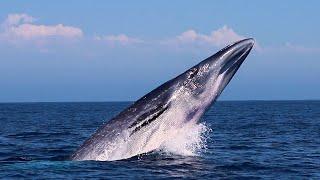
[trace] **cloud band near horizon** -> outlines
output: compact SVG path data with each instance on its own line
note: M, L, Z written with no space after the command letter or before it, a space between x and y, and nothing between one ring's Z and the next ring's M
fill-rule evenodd
M35 17L22 13L23 14L16 13L14 14L8 14L6 19L1 24L0 39L8 43L18 44L27 42L42 46L50 43L51 38L56 38L61 40L59 41L69 41L83 38L88 39L94 42L105 42L109 47L122 46L147 45L156 45L172 47L182 47L188 49L188 47L196 47L200 48L209 47L224 47L224 46L242 39L246 38L246 37L238 33L232 28L225 25L217 29L212 31L208 34L200 33L193 29L187 30L173 37L165 38L166 39L151 40L134 37L122 33L116 34L96 35L94 36L86 35L81 28L62 24L63 23L52 25L36 24L37 20ZM288 50L303 53L316 53L320 52L320 48L314 47L311 48L286 42L282 47L261 47L256 39L255 49L259 52L282 51Z

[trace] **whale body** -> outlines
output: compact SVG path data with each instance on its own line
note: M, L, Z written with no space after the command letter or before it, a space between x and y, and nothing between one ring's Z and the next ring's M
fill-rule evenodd
M210 106L218 97L244 61L251 50L255 40L248 38L234 43L224 48L178 76L166 82L138 100L102 126L71 155L71 160L97 160L106 161L124 159L155 150L161 146L167 140L176 138L174 133L178 129L182 129L191 124L197 124L201 117Z

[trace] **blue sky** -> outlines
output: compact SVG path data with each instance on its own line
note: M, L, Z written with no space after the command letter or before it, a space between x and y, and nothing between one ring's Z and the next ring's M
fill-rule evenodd
M231 100L320 99L320 37L320 29L319 13L320 1L310 1L306 4L301 1L270 1L266 2L248 1L144 1L87 1L34 1L0 1L0 84L1 88L0 102L71 101L110 101L135 100L164 82L172 78L220 49L225 45L245 37L254 37L257 43L255 48L225 91L220 99Z

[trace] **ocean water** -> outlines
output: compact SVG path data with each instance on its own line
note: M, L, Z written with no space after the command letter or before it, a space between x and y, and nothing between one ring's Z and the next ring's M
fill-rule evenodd
M195 179L230 178L239 179L243 178L260 179L268 178L277 179L320 179L320 101L219 101L209 110L201 120L209 130L202 134L204 140L196 151L194 155L179 154L179 152L162 151L156 151L126 159L115 161L71 161L67 158L104 122L112 117L128 106L131 102L79 103L0 103L0 178L41 179L54 178L98 178L121 178L125 179L136 178L152 179L157 178L191 178Z

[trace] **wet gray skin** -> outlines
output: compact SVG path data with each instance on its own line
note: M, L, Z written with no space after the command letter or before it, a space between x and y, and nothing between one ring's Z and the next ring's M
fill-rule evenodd
M104 124L71 156L71 160L87 160L94 159L93 154L98 155L104 153L105 144L111 143L125 131L129 134L128 139L132 136L154 124L169 123L165 120L171 116L164 118L169 112L180 108L184 110L184 115L181 123L192 121L197 122L208 108L212 105L230 81L246 58L253 46L254 40L250 38L239 41L224 48L215 54L189 69L180 75L168 81L144 96L138 100L132 105ZM153 131L157 130L154 127Z

